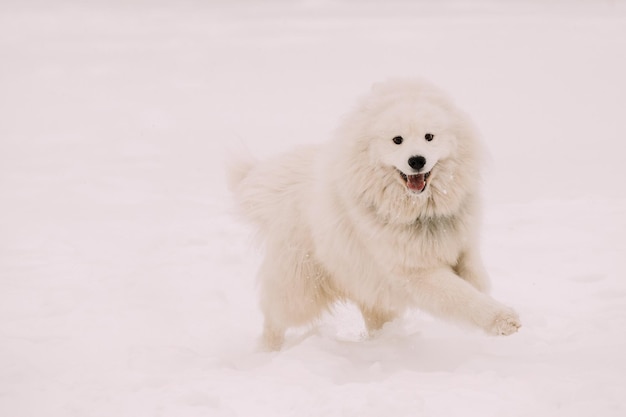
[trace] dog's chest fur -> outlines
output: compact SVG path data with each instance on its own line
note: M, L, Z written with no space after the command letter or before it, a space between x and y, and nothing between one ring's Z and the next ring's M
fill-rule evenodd
M410 275L419 270L434 268L446 265L452 266L456 265L460 253L467 241L467 232L462 218L455 216L449 217L436 217L424 219L417 219L413 224L405 225L393 225L377 223L371 224L367 227L372 229L372 236L376 236L378 243L370 247L377 252L371 254L380 266L393 274Z

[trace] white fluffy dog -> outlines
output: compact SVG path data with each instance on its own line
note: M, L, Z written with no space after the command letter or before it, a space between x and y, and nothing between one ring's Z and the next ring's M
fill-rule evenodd
M280 349L287 328L309 323L340 299L354 302L362 312L368 331L373 332L411 307L418 307L436 316L472 324L494 335L510 335L521 326L516 312L487 295L488 278L481 261L478 249L480 145L475 128L465 114L458 109L442 91L421 80L393 80L373 86L372 90L344 120L334 137L326 143L302 147L264 162L250 161L233 166L230 173L231 187L243 214L256 225L266 247L266 255L259 272L262 310L265 318L263 341L267 349Z

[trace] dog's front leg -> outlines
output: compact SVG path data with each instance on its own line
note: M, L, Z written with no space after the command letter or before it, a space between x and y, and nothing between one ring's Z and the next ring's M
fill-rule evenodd
M509 335L516 332L521 326L517 313L512 309L502 304L459 277L451 268L443 267L436 269L424 271L417 276L410 280L412 297L417 306L436 316L475 325L494 335Z
M457 264L454 268L454 270L459 276L472 285L481 292L488 293L490 289L490 280L482 261L480 255L476 249L472 248L468 248L463 251L459 257Z

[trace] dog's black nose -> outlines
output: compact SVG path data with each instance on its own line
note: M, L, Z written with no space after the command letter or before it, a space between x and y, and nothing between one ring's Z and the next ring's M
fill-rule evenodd
M426 159L422 156L413 156L408 159L408 165L415 170L419 170L418 171L424 167L426 163Z

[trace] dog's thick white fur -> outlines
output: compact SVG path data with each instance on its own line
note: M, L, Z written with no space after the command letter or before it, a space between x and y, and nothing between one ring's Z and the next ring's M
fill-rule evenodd
M259 272L262 309L265 319L262 343L269 349L278 349L282 346L286 329L311 322L338 300L352 301L361 309L368 331L373 332L411 307L420 308L436 316L472 324L494 335L510 335L521 326L516 312L487 295L489 283L479 255L479 186L481 166L481 147L476 130L467 116L457 108L443 92L423 80L401 79L374 85L371 91L343 121L333 138L322 144L301 147L263 162L247 161L233 165L230 174L231 188L244 215L255 224L265 245L266 254Z

